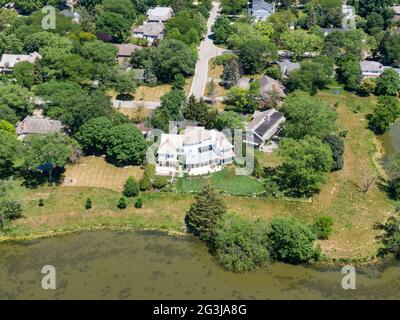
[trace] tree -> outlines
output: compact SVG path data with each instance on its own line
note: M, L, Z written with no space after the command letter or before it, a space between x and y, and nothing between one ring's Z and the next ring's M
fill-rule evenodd
M146 164L145 167L144 174L141 180L140 181L140 190L142 191L146 191L152 188L152 180L155 174L155 165L153 164Z
M243 67L243 71L247 74L254 74L261 71L267 62L269 57L273 57L276 53L276 49L275 45L271 42L265 42L262 37L249 37L237 45L238 55L241 63Z
M220 131L227 129L233 130L238 129L244 129L244 126L243 121L239 115L236 112L232 111L226 111L219 114L218 115L215 121L215 128Z
M319 191L322 185L326 180L326 173L330 171L333 165L332 152L328 145L324 143L316 137L307 137L299 141L291 139L284 139L281 144L279 151L282 163L278 169L278 174L281 186L288 194L295 196L309 196Z
M17 158L19 149L19 142L17 139L16 134L4 130L0 130L0 177L6 177L12 173L14 160Z
M134 126L130 124L123 124L115 126L109 130L106 155L108 160L118 166L133 165L137 165L142 163L144 158L147 145L142 133Z
M392 216L388 219L386 223L382 224L378 224L374 227L378 230L383 231L383 234L378 235L376 238L382 242L382 246L379 250L378 255L382 257L391 254L398 258L399 258L400 254L400 219Z
M220 220L216 228L216 235L214 244L218 261L227 269L236 272L244 272L253 270L265 266L269 261L268 239L267 235L268 225L260 220L252 220L243 218L237 214L234 214L226 216Z
M122 210L127 208L127 202L126 198L122 196L119 200L117 206L118 208Z
M143 199L141 198L137 198L135 202L135 208L140 209L143 207Z
M166 38L154 52L153 63L155 73L158 79L165 82L171 82L174 78L176 74L181 74L186 77L192 75L194 72L197 56L196 52L181 41L172 39L168 40Z
M13 200L5 200L1 202L0 207L0 216L1 216L6 219L12 220L20 218L22 215L22 206L20 202Z
M8 132L15 135L16 134L16 130L14 126L12 124L5 120L0 120L0 133L1 131L2 130Z
M154 178L153 185L152 183L153 188L158 189L156 190L161 190L167 186L168 184L168 179L166 177L162 176L157 176Z
M215 229L218 222L226 212L226 206L222 199L218 195L215 190L210 184L206 184L199 193L195 194L195 199L186 215L185 220L188 232L189 232L199 237L204 241L212 241L215 236Z
M229 89L232 87L237 85L239 81L241 76L239 62L235 59L231 59L233 60L228 61L224 66L222 77L222 82L227 89Z
M70 159L77 148L77 143L69 137L60 133L50 133L52 134L41 135L32 135L25 138L23 142L23 151L26 169L29 171L43 173L47 173L49 177L49 181L52 182L53 174L54 170L62 170Z
M231 25L231 21L229 19L226 15L220 15L216 20L212 28L212 32L214 33L214 39L216 44L221 44L226 43L227 39L234 33L234 26Z
M207 102L202 99L198 100L192 95L189 100L186 106L183 110L183 115L185 119L194 121L198 122L202 126L204 126L208 128L212 128L214 126L217 114L217 112L208 105Z
M222 0L221 3L223 12L229 14L237 14L241 12L245 7L247 5L247 1L245 0Z
M333 219L331 216L318 216L314 221L311 227L312 232L315 234L317 239L323 240L327 240L330 234L332 233Z
M344 152L345 148L343 139L340 137L336 135L328 135L324 137L323 142L327 144L328 144L331 149L332 153L333 161L332 171L336 171L342 169L344 165L344 159L343 161Z
M286 97L285 102L283 106L283 110L287 120L284 127L284 132L286 136L297 140L304 138L306 136L312 136L322 138L335 131L336 127L335 123L337 118L336 112L328 105L317 98L311 97L308 93L297 91Z
M382 50L384 63L389 64L396 64L396 65L400 64L400 34L395 34L391 36L390 36L385 40L384 41Z
M361 80L361 70L358 59L354 54L349 54L343 57L339 60L338 67L339 65L338 73L338 77L339 81L345 84L347 89L354 90L359 90L359 84Z
M112 12L104 12L96 19L96 28L97 32L104 32L111 36L113 41L120 43L124 41L128 36L130 28L130 21L120 14Z
M299 29L297 30L290 30L283 34L281 38L283 43L283 47L287 50L293 53L293 58L297 59L303 56L307 52L318 52L322 49L323 41L319 36L312 34L306 33L308 32L304 30Z
M397 95L400 90L400 77L399 73L394 70L390 68L389 68L384 70L384 71L381 75L376 81L376 90L375 90L378 95L384 95L397 96Z
M18 85L14 84L10 84L6 85L0 86L0 105L4 105L14 110L20 118L25 117L30 112L32 108L31 97L31 93L26 89Z
M37 72L37 64L33 64L29 62L26 61L22 61L15 65L13 69L13 75L17 81L17 83L29 89L31 89L33 85L39 83L40 81L40 76Z
M130 0L117 0L119 1L111 0L104 0L99 8L100 13L101 12L111 12L119 14L129 21L133 21L136 12L132 3Z
M229 90L227 97L227 102L230 108L236 112L240 112L252 114L258 108L258 103L256 99L256 95L249 90L242 88L237 87L233 87L233 88Z
M360 93L367 95L371 94L371 93L375 92L376 86L376 82L374 79L370 78L365 78L360 82L359 89Z
M106 150L108 135L112 125L111 121L105 117L101 117L88 120L85 124L84 123L75 137L82 147L84 152L87 154L103 154Z
M388 130L391 124L395 122L400 115L400 104L397 98L392 96L381 96L378 101L378 105L377 106L372 114L368 116L368 125L371 130L376 134L382 134Z
M15 124L18 122L19 118L16 114L15 110L14 110L7 106L2 104L0 104L0 119L4 120L10 123Z
M125 183L123 192L124 196L128 197L136 197L139 193L139 186L135 178L131 176L129 176Z
M315 239L315 236L309 228L298 220L293 218L276 218L271 223L271 229L268 235L269 239L271 256L275 259L286 263L295 264L307 263L318 259L318 252L314 250L313 243Z
M80 48L80 53L84 58L88 59L94 63L99 64L106 64L111 65L116 63L115 58L118 50L115 45L96 40L96 41L85 42Z
M88 210L92 208L92 200L89 198L87 198L85 204L85 209Z

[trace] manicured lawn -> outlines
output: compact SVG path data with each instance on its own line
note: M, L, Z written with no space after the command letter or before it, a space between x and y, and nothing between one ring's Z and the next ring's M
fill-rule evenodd
M85 187L95 187L112 189L118 191L122 190L126 180L130 176L134 176L138 181L143 175L143 170L137 166L132 166L121 168L115 167L114 165L107 163L103 157L82 157L76 165L67 165L63 186L68 187L74 186Z
M227 168L219 172L214 173L209 176L203 177L189 177L179 178L176 184L178 191L183 192L196 192L200 190L203 184L209 181L216 189L232 195L246 195L261 194L264 190L262 182L261 182L254 178L249 176L240 176L235 174L235 168Z
M143 121L148 117L151 112L151 110L144 108L119 108L118 111L132 119L136 121Z

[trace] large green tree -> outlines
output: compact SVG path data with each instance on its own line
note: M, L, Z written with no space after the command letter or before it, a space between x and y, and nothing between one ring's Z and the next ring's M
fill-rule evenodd
M101 117L95 118L89 120L83 124L76 136L77 141L79 142L83 149L86 154L102 154L106 151L106 147L108 138L109 130L111 129L112 125L111 121L105 117Z

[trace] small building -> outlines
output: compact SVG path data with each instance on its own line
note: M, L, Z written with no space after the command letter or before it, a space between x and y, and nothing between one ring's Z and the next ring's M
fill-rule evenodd
M259 80L260 88L260 94L261 98L265 99L270 97L272 92L275 92L278 96L279 98L283 98L286 96L285 91L285 87L278 81L266 75Z
M278 63L278 64L280 67L282 74L283 77L288 77L290 73L298 69L300 69L301 65L299 63L290 61L289 59L285 59L279 62Z
M383 65L379 62L375 61L362 60L364 61L360 61L360 66L363 78L376 78L380 76L383 73L384 69Z
M283 114L279 112L273 108L263 112L257 111L254 112L252 121L248 125L246 129L253 134L253 141L247 140L245 135L244 137L244 141L246 144L254 146L254 148L260 148L267 142L273 138L280 130L282 125L286 120Z
M3 54L1 59L0 62L0 73L12 73L12 68L17 64L20 62L25 61L32 63L36 63L34 62L38 59L41 59L42 57L39 53L35 52L33 52L28 55L16 54Z
M270 3L263 0L252 0L250 5L249 6L248 12L255 20L256 21L266 21L275 11L275 3Z
M147 40L150 44L154 42L154 40L158 39L162 39L164 36L165 31L165 27L163 23L153 22L149 22L144 24L133 30L133 36L137 38L143 38Z
M173 15L173 9L170 7L161 7L157 6L157 7L147 10L147 21L150 22L156 22L161 23L165 22L170 19Z
M215 172L221 170L225 165L233 163L235 155L233 150L233 146L228 140L223 133L216 130L207 130L203 127L192 126L188 126L184 129L183 134L162 134L160 144L157 153L156 173L159 175L173 175L182 171L186 172L190 175L200 175Z
M47 134L56 132L60 132L63 128L61 121L49 119L44 117L40 114L36 114L38 115L28 116L22 121L17 125L16 131L18 135L20 140L23 140L27 135L38 134Z
M123 63L125 59L130 58L132 54L135 50L139 50L143 48L142 47L137 45L131 44L116 44L117 49L118 47L117 58L120 63Z

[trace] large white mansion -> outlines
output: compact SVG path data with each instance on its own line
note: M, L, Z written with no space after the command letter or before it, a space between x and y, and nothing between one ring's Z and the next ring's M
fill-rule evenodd
M190 175L200 175L218 171L222 169L224 165L232 163L235 155L233 150L233 146L227 139L223 133L216 130L207 130L203 127L187 126L182 134L162 134L160 144L157 153L156 173L159 175L172 175L182 171L186 172Z

